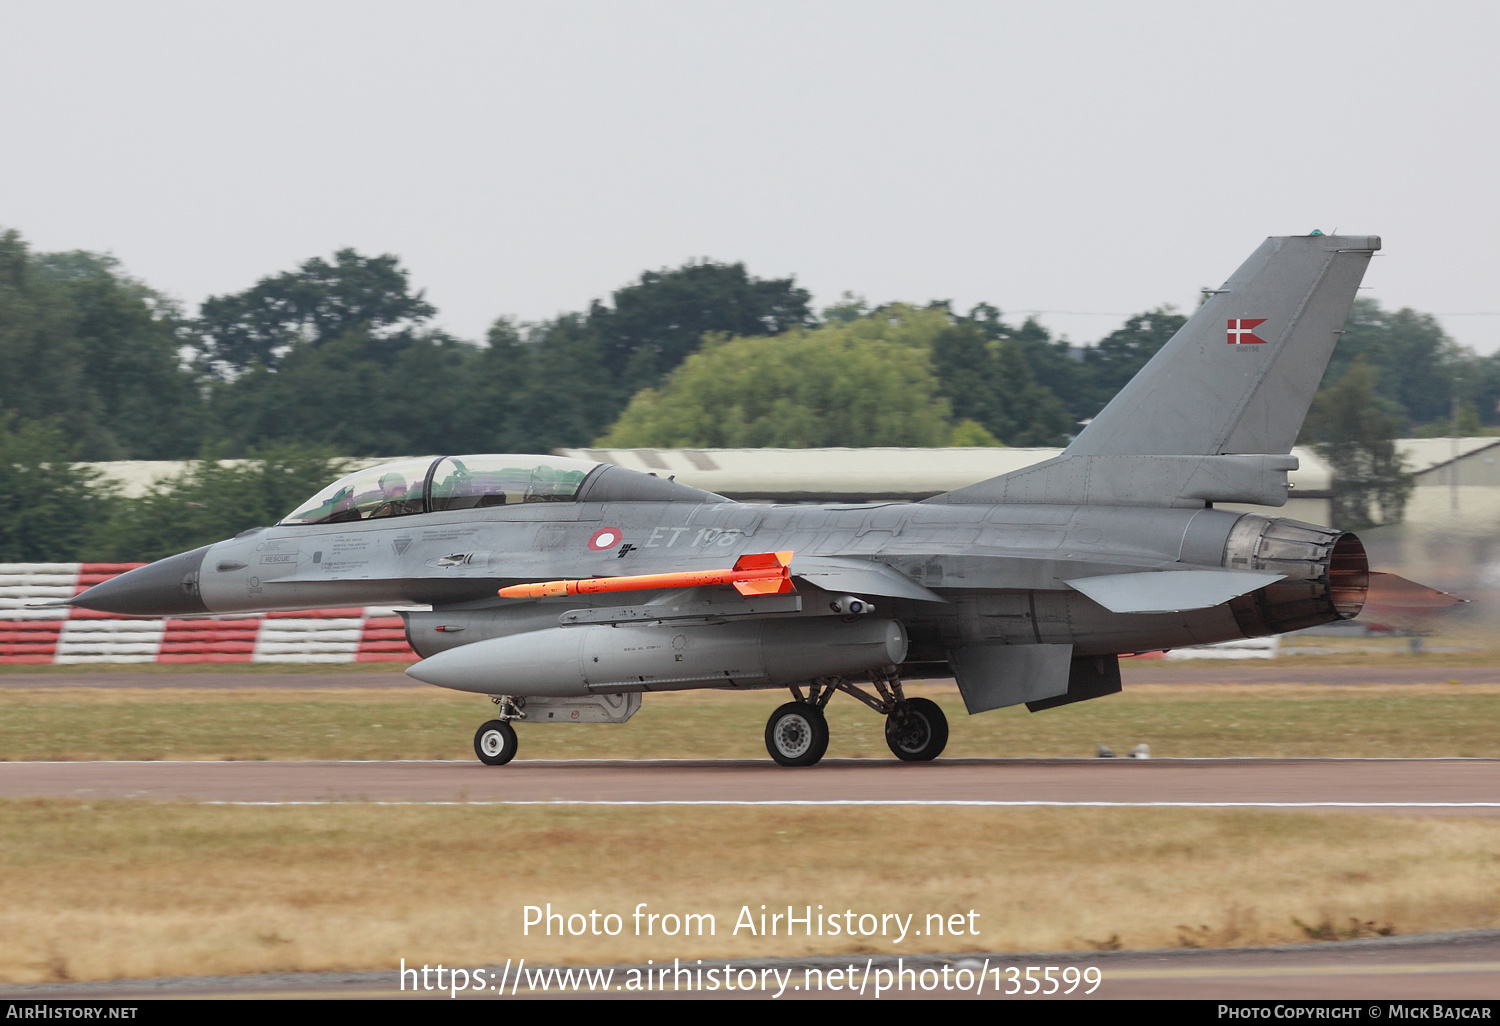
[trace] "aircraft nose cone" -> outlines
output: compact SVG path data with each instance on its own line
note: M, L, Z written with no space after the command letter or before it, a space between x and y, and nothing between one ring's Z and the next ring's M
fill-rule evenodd
M128 572L91 588L71 600L71 604L94 610L125 615L162 616L204 613L209 611L201 600L199 588L199 572L209 545L194 550L166 558Z

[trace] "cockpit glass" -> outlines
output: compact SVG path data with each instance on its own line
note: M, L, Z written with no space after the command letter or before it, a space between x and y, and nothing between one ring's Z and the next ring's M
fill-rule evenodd
M585 478L599 464L562 457L527 455L472 455L435 460L427 458L382 465L355 472L324 488L281 522L285 524L322 524L400 516L431 511L459 510L531 502L572 502ZM424 496L430 472L430 492Z
M382 465L355 472L326 487L282 521L286 524L337 523L422 513L424 509L423 491L428 470L434 461L430 458Z
M502 455L477 455L444 458L433 473L429 506L432 511L458 510L530 502L552 502L573 501L585 477L599 464L561 457Z

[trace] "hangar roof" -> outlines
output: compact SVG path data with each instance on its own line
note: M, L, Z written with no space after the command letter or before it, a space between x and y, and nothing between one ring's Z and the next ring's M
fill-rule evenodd
M737 500L786 501L918 500L1026 467L1060 455L1062 449L990 447L926 449L888 448L773 449L558 449L556 454L607 463L662 476L674 475L680 482ZM1310 449L1295 448L1302 467L1289 475L1297 498L1326 497L1330 487L1329 469Z
M558 449L555 455L599 461L665 477L675 476L679 482L732 498L789 501L872 499L918 499L964 486L1054 457L1060 448L982 448L692 449ZM128 496L137 496L185 468L181 461L118 461L86 464L101 471ZM1396 444L1419 476L1453 460L1455 439L1400 439ZM1290 474L1297 498L1325 497L1330 487L1329 469L1309 448L1294 448L1302 467ZM1459 458L1500 445L1498 437L1473 437L1457 439ZM353 471L388 462L401 457L349 459L347 466Z

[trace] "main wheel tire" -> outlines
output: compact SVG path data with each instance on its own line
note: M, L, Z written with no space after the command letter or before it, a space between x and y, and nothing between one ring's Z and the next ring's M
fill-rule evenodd
M513 727L509 723L499 720L492 720L483 724L476 733L474 740L474 749L480 761L486 765L493 766L504 765L513 759L518 749L518 739Z
M810 766L816 764L825 754L829 741L829 729L822 710L808 703L790 702L776 709L768 720L765 735L766 749L776 762L784 766Z
M915 762L932 760L938 757L946 746L949 730L945 714L936 703L924 698L913 698L903 702L887 718L885 732L888 746L898 759Z

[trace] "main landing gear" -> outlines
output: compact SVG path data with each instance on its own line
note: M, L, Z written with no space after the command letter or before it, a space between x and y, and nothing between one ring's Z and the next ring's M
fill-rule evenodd
M913 698L900 703L887 717L885 732L888 748L902 761L916 762L934 760L945 748L948 737L948 726L945 715L937 704L925 698Z
M878 694L872 696L842 678L823 678L810 682L807 695L797 685L790 688L796 700L777 708L769 718L765 733L766 748L779 765L796 767L815 765L825 754L829 740L829 730L823 710L835 691L843 691L886 716L885 736L890 750L901 760L911 762L930 761L942 753L948 738L948 723L940 707L929 699L904 697L899 679L893 675L876 675L873 683Z
M774 760L784 766L811 766L818 762L825 753L829 742L829 729L822 708L808 702L794 701L776 709L768 721L765 733L766 746Z
M904 762L925 762L937 758L946 746L949 730L945 715L937 704L925 698L906 698L898 677L890 673L873 676L874 696L840 677L821 678L808 682L806 695L800 686L791 686L795 700L778 707L770 716L765 731L765 744L772 758L781 765L792 767L813 766L823 758L829 743L830 733L824 710L836 690L852 696L886 717L885 736L891 752ZM507 696L492 696L492 700L498 707L498 717L483 724L474 735L474 751L481 762L490 767L508 764L517 754L518 738L511 721L527 718L521 701Z

